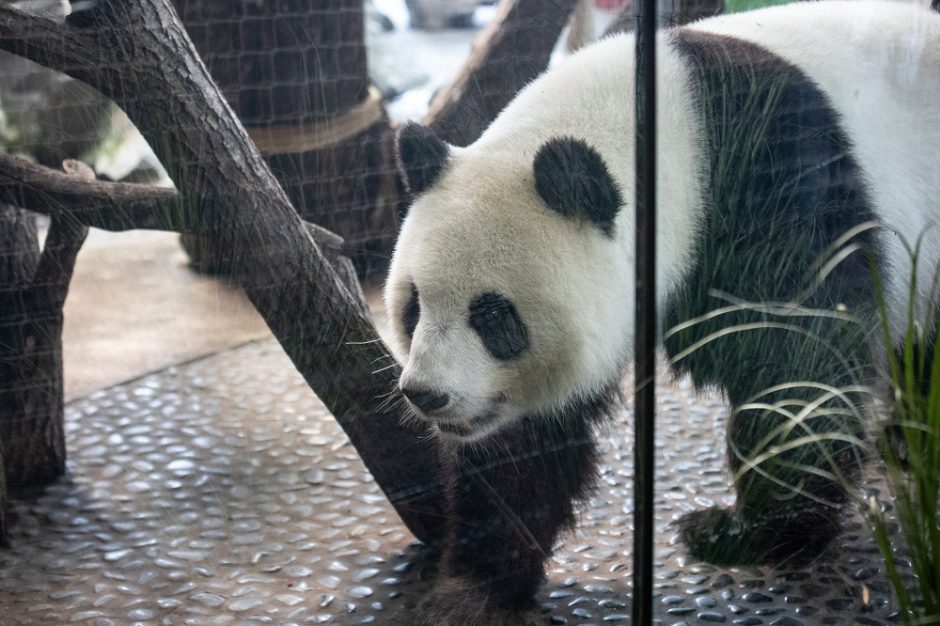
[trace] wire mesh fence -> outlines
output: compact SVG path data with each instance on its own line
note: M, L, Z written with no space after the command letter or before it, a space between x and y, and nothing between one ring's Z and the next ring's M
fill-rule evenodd
M402 303L392 280L386 312L379 293L415 189L405 182L416 163L422 180L433 181L472 145L522 88L605 33L628 33L646 16L639 42L651 44L654 24L671 26L750 6L711 0L583 0L478 2L422 0L73 0L0 1L0 158L0 536L12 536L11 553L0 553L0 613L16 624L91 619L152 623L311 622L462 624L728 621L773 624L905 621L858 515L830 528L829 516L778 515L772 544L791 542L788 521L810 519L835 538L832 562L796 566L786 558L733 564L717 551L698 563L709 537L741 536L762 517L743 505L748 480L768 493L758 499L773 510L777 488L760 471L776 461L736 458L745 416L775 414L777 428L746 444L761 453L792 444L799 429L843 422L837 400L861 393L842 377L781 383L765 396L734 397L730 418L720 397L696 400L689 381L667 382L653 357L660 336L678 362L692 353L700 373L743 354L753 378L796 369L777 362L806 358L815 376L821 341L738 341L721 322L735 320L755 335L803 328L853 350L858 334L821 289L795 303L794 286L811 289L793 267L819 269L815 259L783 260L804 218L828 245L844 244L838 227L863 228L839 211L863 196L847 141L829 116L827 103L786 66L746 45L729 45L711 58L708 27L660 41L660 54L694 59L667 77L692 84L701 146L702 195L728 208L764 201L780 219L766 245L739 244L761 228L756 210L743 230L725 232L728 216L684 224L704 238L714 233L719 256L741 254L750 261L727 284L721 271L700 281L712 307L680 318L698 292L677 290L665 302L650 285L660 267L635 246L636 283L648 296L632 316L646 324L634 343L641 379L658 374L660 401L647 394L633 402L609 404L621 380L596 397L578 396L551 417L612 412L611 430L522 428L466 453L433 443L442 431L464 427L404 418L406 403L427 408L431 392L409 393L400 364L382 342L405 344L398 325L413 333L427 301L413 278ZM247 334L101 384L102 389L65 406L62 357L63 305L88 226L120 231L150 228L179 234L191 270L219 278L258 313L290 360L272 354L274 342L233 349ZM592 179L577 191L593 199L600 176L578 150L588 115L572 110L556 131L563 160L524 144L494 146L492 166L461 173L468 186L517 172L500 157L516 148L537 161L503 194L508 212L519 188L533 187L550 209L613 238L620 233L600 212L563 206L566 180ZM502 337L516 352L481 352L510 372L514 357L546 337L527 332L521 305L488 290L471 305L468 324L487 347ZM644 102L624 142L653 153L655 99L643 98L655 75L632 59L620 107ZM851 484L833 497L855 496L856 432L842 429L821 465L791 493L797 501L837 467ZM655 205L651 182L658 180L670 200L686 178L657 179L654 169L641 167L609 190L630 211ZM746 302L720 285L741 286L757 267L776 267L771 292L785 302ZM65 472L66 444L77 452L72 482L58 483L43 502L6 501L8 489L48 483ZM453 288L474 275L452 244L450 250L429 249ZM407 120L420 121L435 134L412 136L414 152L396 155L396 134ZM579 492L566 475L599 458L599 489ZM222 311L231 301L212 294L200 331L236 323ZM571 535L557 534L572 519L571 494L583 497L581 527ZM862 275L835 263L822 269L843 287ZM727 460L705 436L726 431L731 441ZM66 555L38 555L46 531L65 537L49 544ZM170 329L174 308L169 313L131 321ZM808 317L832 306L822 323L778 321L778 316ZM794 212L814 198L822 205L819 221ZM632 241L652 245L657 232L647 220ZM412 536L445 553L442 561L408 544ZM727 148L753 131L762 150ZM558 383L547 366L533 370L545 389ZM535 111L516 120L526 130L545 118ZM687 273L698 278L713 267L700 258ZM819 385L834 381L839 390L819 401ZM789 482L791 454L774 469ZM878 474L867 503L885 496ZM555 352L560 369L578 349ZM519 258L512 246L482 252ZM494 406L513 401L512 394L496 390ZM912 581L909 564L902 561L897 580ZM860 278L850 309L870 286ZM32 560L42 563L37 572L14 573ZM699 388L719 381L691 372ZM542 176L536 153L556 169ZM763 82L770 67L786 83ZM492 314L489 323L474 317L474 306ZM917 47L915 29L897 41ZM652 439L654 412L664 435ZM448 375L443 357L432 374ZM694 241L690 254L713 249ZM586 294L596 280L579 277ZM164 246L158 264L177 251ZM937 112L924 104L927 126Z

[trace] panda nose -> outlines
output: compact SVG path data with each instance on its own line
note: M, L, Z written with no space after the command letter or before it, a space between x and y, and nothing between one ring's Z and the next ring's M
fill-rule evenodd
M426 413L430 413L445 406L449 401L449 396L446 394L440 394L430 391L421 390L410 388L402 388L403 395L414 405L422 411Z

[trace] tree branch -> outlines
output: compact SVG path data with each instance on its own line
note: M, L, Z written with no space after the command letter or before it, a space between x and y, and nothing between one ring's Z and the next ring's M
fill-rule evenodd
M53 217L33 280L32 288L36 298L45 301L43 306L61 311L67 295L77 255L88 233L88 227L77 224L62 217Z
M31 308L36 311L48 310L56 312L60 318L72 277L77 256L88 234L88 226L80 223L68 216L56 215L51 218L50 225L40 257L31 284L31 296L35 303ZM94 173L90 167L79 161L66 160L63 164L66 178L87 183L94 182ZM57 173L50 169L49 172Z
M194 233L191 227L197 220L181 216L181 203L176 189L136 183L107 182L58 171L14 156L0 153L0 203L9 204L54 218L59 217L86 226L112 231L139 229L161 230L184 233ZM304 222L304 226L324 254L331 262L342 253L344 241L342 237L316 224Z
M61 22L21 10L0 2L0 33L3 33L2 44L3 49L45 66L71 75L72 71L82 72L84 68L94 68L99 61L88 55L95 45L88 34L68 27Z
M432 128L439 137L455 145L468 145L478 138L495 117L523 87L539 75L547 66L553 48L578 0L503 0L497 15L478 36L470 56L454 81L433 100L424 123Z
M49 216L52 220L49 233L37 274L37 283L57 289L55 282L43 277L59 277L58 268L67 269L66 277L70 279L76 255L86 235L88 226L114 231L145 229L188 232L187 223L194 222L180 217L180 202L176 189L140 184L112 183L95 180L93 171L81 162L67 161L63 163L64 173L12 156L0 153L0 202ZM305 228L355 299L363 303L362 310L366 311L365 298L351 261L343 256L344 241L342 237L316 224L304 222ZM68 287L67 280L60 295L63 303ZM81 170L82 166L88 170L87 175Z
M307 382L342 425L359 454L406 524L418 537L430 542L440 537L443 501L436 475L437 464L432 447L421 441L424 431L416 425L402 425L399 414L385 398L396 390L397 368L389 368L373 373L374 363L394 361L381 343L362 304L340 281L207 72L168 0L101 0L86 11L75 12L64 27L0 5L0 47L66 73L93 86L120 105L149 142L179 190L182 215L192 215L193 228L219 248L237 254L233 274Z
M89 181L6 154L0 154L0 202L9 204L53 217L70 218L80 224L112 231L148 229L189 232L196 219L182 215L182 207L175 189L138 184Z

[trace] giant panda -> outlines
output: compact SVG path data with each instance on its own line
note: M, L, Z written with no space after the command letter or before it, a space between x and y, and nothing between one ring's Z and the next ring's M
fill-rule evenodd
M919 242L912 319L927 327L936 304L930 296L940 243L934 223L940 212L940 17L912 4L854 0L795 4L713 18L658 34L657 295L662 343L676 374L688 374L697 386L719 388L732 406L725 436L737 503L690 513L677 522L690 556L721 565L793 563L817 556L840 529L840 510L865 458L866 414L877 371L907 326L913 264L909 248ZM621 380L632 357L634 314L634 38L620 34L604 39L564 61L523 89L476 142L466 148L447 145L426 128L410 123L398 132L397 154L404 185L414 198L402 224L384 290L394 350L403 367L398 385L412 413L435 433L447 489L448 519L438 582L416 609L419 624L537 624L533 609L544 562L593 482L597 457L594 429L618 400ZM886 303L890 341L880 332L879 297Z

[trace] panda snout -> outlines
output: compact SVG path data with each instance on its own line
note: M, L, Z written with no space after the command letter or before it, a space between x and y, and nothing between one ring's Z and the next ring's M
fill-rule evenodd
M445 407L450 401L449 395L445 393L439 393L432 391L406 387L401 389L403 395L416 407L426 414L430 414Z

